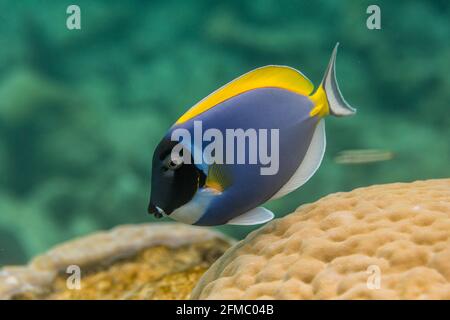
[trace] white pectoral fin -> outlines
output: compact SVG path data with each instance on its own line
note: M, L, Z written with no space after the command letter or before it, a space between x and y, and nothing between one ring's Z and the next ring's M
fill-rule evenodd
M323 119L317 125L315 130L309 147L302 162L297 170L287 183L269 200L271 200L279 198L295 190L301 186L305 183L312 177L319 167L322 161L324 154L326 146L325 124Z
M270 211L262 207L257 207L237 217L230 220L227 224L236 225L250 225L261 224L269 221L273 219L274 218L274 214Z

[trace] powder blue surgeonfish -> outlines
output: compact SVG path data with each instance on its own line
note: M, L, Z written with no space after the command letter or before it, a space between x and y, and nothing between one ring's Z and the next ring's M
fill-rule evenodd
M308 181L319 167L323 157L326 144L324 118L329 115L340 117L352 115L356 112L344 99L337 84L335 74L336 44L322 82L315 91L313 85L301 72L289 67L272 65L259 68L245 74L217 90L196 104L177 120L157 146L153 156L150 204L148 211L157 217L166 216L184 223L209 226L226 224L249 225L264 223L272 219L275 214L260 206L269 200L279 198L293 191ZM260 135L261 129L268 130L264 138L269 142L268 150L279 153L276 174L260 174L267 165L261 161L240 163L235 161L213 162L204 161L196 162L193 158L198 150L204 150L209 142L203 138L200 146L194 137L196 125L201 124L202 132L213 129L227 139L227 131L239 129L245 132L252 128ZM182 129L192 135L192 140L174 141L172 135ZM278 131L277 141L267 138L274 129ZM184 145L178 157L174 156L174 147ZM250 155L250 142L245 149L246 160ZM229 159L234 159L238 146L233 149L233 155Z

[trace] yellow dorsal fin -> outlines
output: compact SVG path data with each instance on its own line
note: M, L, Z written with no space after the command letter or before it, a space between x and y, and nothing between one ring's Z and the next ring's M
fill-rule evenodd
M260 67L241 76L215 91L189 109L184 115L177 120L176 125L185 122L206 111L220 103L242 93L253 89L265 87L273 87L285 89L307 96L313 91L314 87L312 83L302 73L295 69L285 66L272 66Z

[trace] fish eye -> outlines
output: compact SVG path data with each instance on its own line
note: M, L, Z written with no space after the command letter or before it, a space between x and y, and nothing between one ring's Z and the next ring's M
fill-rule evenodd
M168 165L168 168L172 170L178 169L182 164L182 162L176 163L178 162L170 161Z
M173 156L169 154L164 161L164 168L170 170L175 170L182 166L183 164L183 159L180 157L171 157Z

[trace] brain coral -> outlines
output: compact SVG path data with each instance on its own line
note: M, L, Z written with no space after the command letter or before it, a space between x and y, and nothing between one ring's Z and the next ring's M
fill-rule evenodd
M317 202L302 206L295 212L283 218L275 220L254 232L231 248L204 274L191 295L192 299L450 299L450 179L443 179L373 186L327 196Z
M109 231L96 233L64 243L37 257L27 266L0 268L0 299L183 299L187 298L198 279L203 273L234 241L210 229L173 223L154 223L150 224L121 226ZM81 268L81 287L77 289L69 288L66 284L69 276L66 272L67 266L75 265Z

